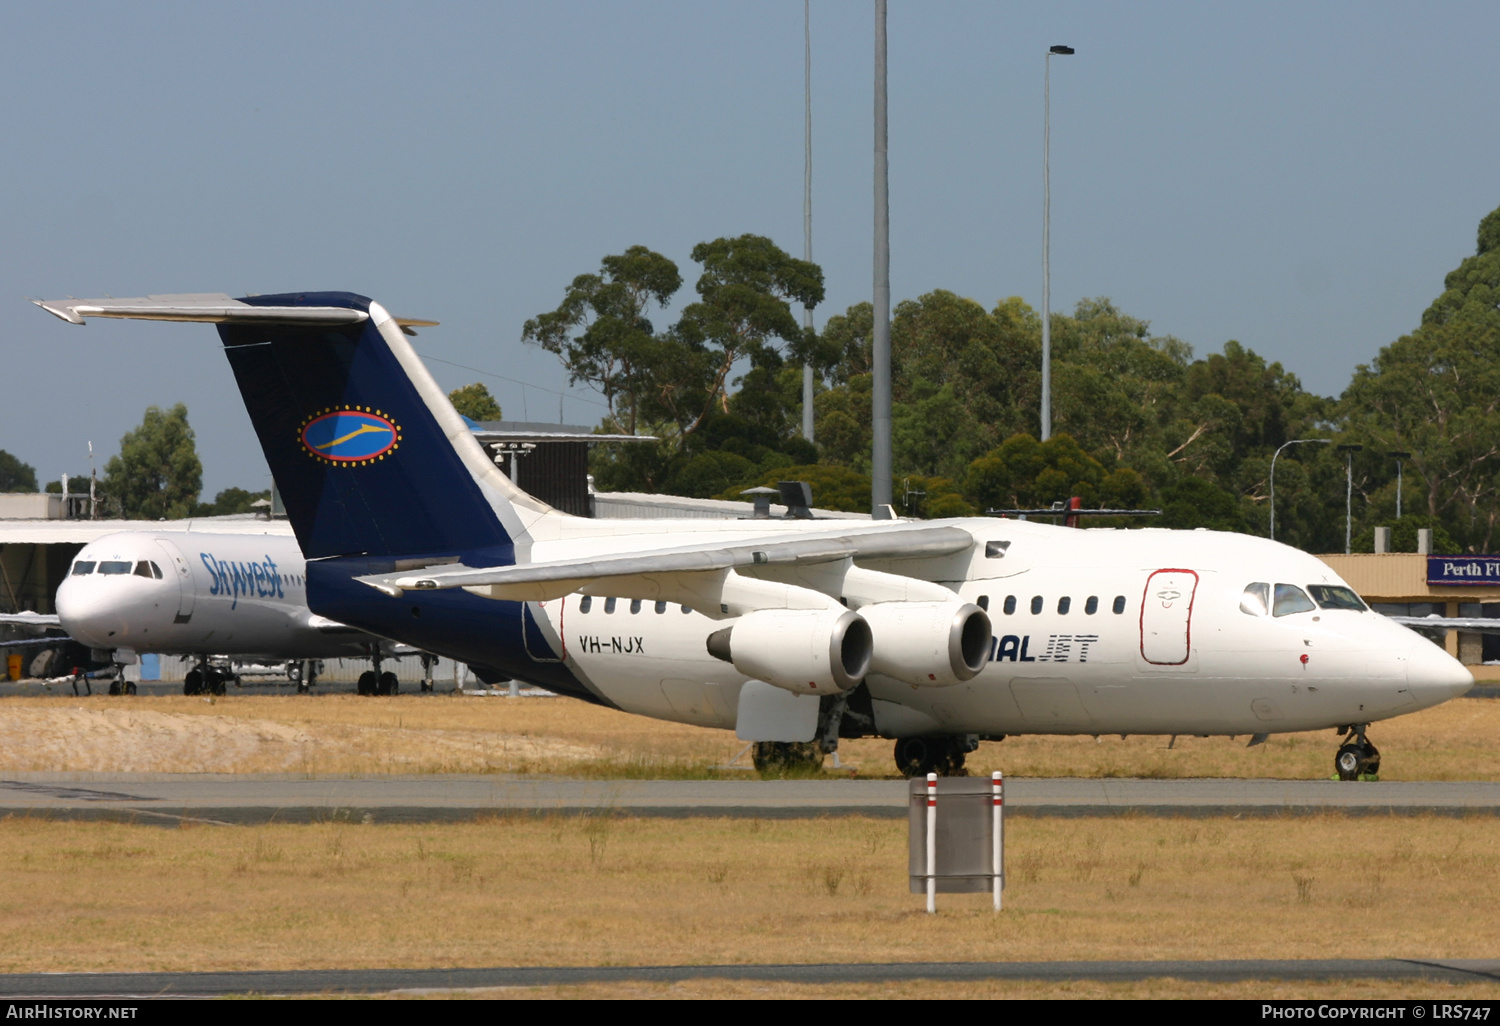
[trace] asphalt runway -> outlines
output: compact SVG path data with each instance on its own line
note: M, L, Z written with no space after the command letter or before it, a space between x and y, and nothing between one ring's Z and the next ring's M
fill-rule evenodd
M341 778L276 775L77 773L15 773L0 775L0 814L172 824L187 821L240 825L276 822L454 822L507 814L531 814L797 818L858 815L897 819L907 814L907 784L900 780L597 780L489 775L445 775ZM1010 779L1006 785L1006 811L1013 816L1105 816L1114 815L1262 817L1337 812L1350 815L1500 815L1500 782L1360 782L1222 779L1167 780L1069 779Z
M383 993L645 982L666 983L708 979L816 984L869 983L921 980L938 982L1007 981L1071 982L1076 981L1126 982L1165 978L1208 983L1254 980L1307 981L1355 980L1461 982L1500 981L1500 960L1331 960L1109 961L962 963L849 963L845 964L562 967L253 971L249 972L29 973L0 975L0 999L205 997L233 994Z

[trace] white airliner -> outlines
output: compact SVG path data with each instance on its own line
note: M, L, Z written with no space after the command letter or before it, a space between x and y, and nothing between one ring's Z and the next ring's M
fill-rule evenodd
M979 741L1014 734L1250 735L1253 744L1273 733L1334 729L1346 738L1334 761L1345 780L1378 770L1380 756L1365 734L1369 723L1445 702L1473 686L1471 674L1431 642L1371 611L1327 565L1303 552L1259 538L1206 531L1082 530L985 517L923 522L597 520L565 516L522 492L495 468L402 334L411 327L370 300L345 292L232 298L222 295L43 302L41 307L74 324L97 316L215 322L307 562L308 604L322 616L557 691L647 716L734 730L756 745L757 764L819 759L843 737L892 737L902 772L956 772Z
M394 654L391 643L311 612L306 603L305 561L294 537L280 534L217 533L189 531L166 536L164 532L115 532L85 544L56 593L56 617L43 617L65 630L76 640L119 664L133 662L137 652L198 656L198 665L185 676L184 694L224 693L225 676L208 655L228 655L301 662L329 658L369 658L373 650L377 668L362 675L358 689L363 694L394 694L400 687L393 673L379 671L380 658ZM304 668L297 687L306 692L313 681L310 668Z

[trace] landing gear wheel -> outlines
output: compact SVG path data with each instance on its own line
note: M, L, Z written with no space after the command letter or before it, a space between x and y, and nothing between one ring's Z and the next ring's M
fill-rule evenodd
M908 777L924 777L930 773L948 777L965 776L966 749L960 738L947 736L927 736L897 739L894 755L898 771Z
M111 696L118 696L122 693L120 683L117 681L112 681L109 686L108 693Z
M752 748L752 761L757 771L763 776L777 776L798 773L813 773L821 769L825 754L816 742L801 743L791 742L756 742Z
M389 671L385 671L378 676L378 694L385 696L391 696L399 693L399 683L395 674Z
M376 693L377 681L377 675L372 671L364 671L358 679L356 688L357 694L363 696L372 695Z
M1357 780L1360 774L1360 767L1362 759L1362 746L1351 743L1340 747L1335 758L1335 766L1339 779L1343 781L1352 781Z
M1367 740L1364 744L1364 764L1362 774L1374 776L1378 775L1380 767L1380 752L1372 745Z
M184 680L183 691L184 695L191 696L200 695L203 691L203 673L196 668L187 672Z
M124 692L126 695L133 696L137 694L137 685L133 682L126 682L124 688Z
M212 695L221 696L226 693L226 683L223 675L217 670L210 669L204 676L204 689Z

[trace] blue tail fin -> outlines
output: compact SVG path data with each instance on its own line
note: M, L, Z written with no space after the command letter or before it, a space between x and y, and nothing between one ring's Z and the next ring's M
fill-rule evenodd
M445 555L482 550L493 564L525 557L529 524L552 511L518 489L496 469L405 339L396 321L377 303L347 292L247 297L240 302L259 307L335 307L368 312L368 319L352 324L264 323L220 323L218 329L249 413L305 556L311 559L338 555L401 556Z

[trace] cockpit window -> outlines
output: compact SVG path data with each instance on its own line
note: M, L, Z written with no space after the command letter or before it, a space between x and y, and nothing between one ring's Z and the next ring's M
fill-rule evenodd
M1367 607L1352 589L1341 586L1319 585L1309 585L1307 590L1320 607L1326 610L1338 609L1364 611Z
M1264 616L1268 614L1270 603L1270 584L1263 582L1255 582L1248 585L1243 592L1240 604L1241 611L1247 614L1255 616Z
M130 561L103 561L99 563L98 572L102 574L131 574L133 565Z
M79 576L92 574L95 570L96 565L95 561L80 561L75 562L72 571L72 575Z
M1277 583L1274 590L1274 596L1273 615L1277 617L1317 609L1314 604L1302 589L1294 585Z
M153 560L149 564L153 577L158 580L163 579L163 573L160 567Z
M144 577L150 579L152 576L150 565L148 561L144 560L137 562L134 571L134 575Z

